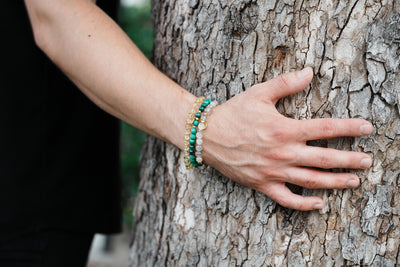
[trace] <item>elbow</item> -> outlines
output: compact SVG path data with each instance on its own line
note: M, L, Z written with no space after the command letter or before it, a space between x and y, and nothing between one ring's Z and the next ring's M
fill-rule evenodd
M42 26L37 25L37 26L32 25L33 30L33 34L35 43L41 50L45 52L48 49L46 49L48 46L48 39L46 36L45 30L44 30Z
M47 13L46 9L41 6L33 1L26 1L25 2L27 9L32 29L33 33L34 40L36 44L41 50L45 51L49 43L48 31L50 21L50 17Z

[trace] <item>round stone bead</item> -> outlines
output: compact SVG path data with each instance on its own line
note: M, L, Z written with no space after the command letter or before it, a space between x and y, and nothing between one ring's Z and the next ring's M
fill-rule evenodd
M199 132L196 134L197 139L198 138L202 138L203 137L203 133Z
M195 159L196 157L193 155L191 155L189 156L191 160Z
M202 145L203 144L203 140L201 139L197 139L196 144L198 145Z
M200 131L201 131L205 130L207 126L206 122L203 122L199 124L198 127Z
M200 111L204 111L205 110L204 106L200 106L199 109Z
M197 157L196 160L198 164L199 162L199 164L203 162L203 161L202 157Z
M196 134L197 130L196 128L192 128L191 131L192 134Z
M195 145L191 145L193 144L189 145L189 149L195 149Z
M193 139L192 139L188 142L193 145L195 144L195 140Z
M196 151L202 151L203 147L202 149L202 146L196 146Z
M190 136L190 139L196 139L196 136L193 132Z
M201 113L199 112L198 111L195 115L196 118L200 118L201 117Z
M196 158L197 157L202 155L202 153L198 151L196 152L195 153Z
M193 123L194 126L198 126L199 122L198 120L194 120Z

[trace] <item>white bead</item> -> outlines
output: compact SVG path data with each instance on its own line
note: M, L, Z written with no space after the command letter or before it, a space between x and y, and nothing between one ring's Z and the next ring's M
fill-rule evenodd
M210 106L209 108L208 106L204 111L204 112L209 113L211 110Z
M201 145L203 144L203 140L199 138L196 140L196 144Z
M202 153L198 151L196 152L195 153L196 157L198 157L202 155Z
M197 163L202 163L203 160L202 157L197 157L196 159Z
M202 149L202 146L196 146L196 151L202 151L203 147Z
M203 115L201 118L201 121L206 121L207 120L207 116Z
M199 131L196 135L196 137L201 139L203 136L204 135L200 132Z
M201 131L205 129L206 128L205 123L201 123L198 125L198 129Z

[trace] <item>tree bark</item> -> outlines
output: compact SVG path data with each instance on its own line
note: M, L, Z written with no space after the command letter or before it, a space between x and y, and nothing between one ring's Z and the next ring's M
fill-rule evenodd
M398 0L301 1L289 0L266 1L234 0L153 0L153 12L155 28L154 62L157 67L192 93L218 99L223 102L253 85L270 79L281 73L297 70L311 65L316 73L312 83L304 92L285 98L278 103L278 110L289 117L300 119L326 117L367 119L375 125L375 131L371 136L359 138L339 138L314 142L310 145L369 152L374 158L373 168L365 171L353 171L361 177L361 186L354 190L312 190L293 188L300 194L321 196L326 204L322 211L302 212L282 208L264 195L229 180L213 169L186 171L183 161L183 154L176 148L149 136L142 151L141 184L135 207L135 219L131 257L131 266L343 266L352 265L391 266L399 265L400 228L399 224L400 206L399 182L400 174L400 20L400 4Z

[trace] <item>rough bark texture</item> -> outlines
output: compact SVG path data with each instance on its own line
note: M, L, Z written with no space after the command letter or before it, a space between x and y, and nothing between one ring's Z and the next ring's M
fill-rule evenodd
M363 183L355 190L296 190L304 195L315 194L323 197L326 206L322 211L302 212L282 208L264 195L230 181L211 168L204 171L185 171L182 153L177 149L153 138L148 138L143 150L140 192L137 197L131 257L132 266L320 266L368 265L377 266L394 266L400 264L399 250L400 240L400 196L399 189L400 167L400 14L399 0L386 1L370 0L326 1L262 0L258 1L240 0L153 0L155 31L154 64L169 76L196 95L205 95L223 102L254 84L270 79L281 73L312 66L316 72L311 86L303 92L280 101L278 107L280 111L290 117L301 119L324 117L352 118L357 117L368 119L377 127L371 136L363 138L341 138L316 142L315 145L350 150L370 152L375 160L371 170L357 172Z

